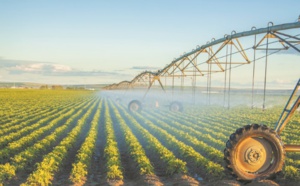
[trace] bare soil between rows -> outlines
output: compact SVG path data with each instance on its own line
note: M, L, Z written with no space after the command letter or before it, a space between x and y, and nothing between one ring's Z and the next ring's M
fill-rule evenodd
M100 182L89 181L84 184L86 186L299 186L300 184L299 182L287 180L266 180L254 181L246 183L241 182L234 180L220 180L208 182L206 181L199 181L189 176L185 175L174 175L171 177L158 177L154 175L146 175L148 176L143 176L136 179L128 180L104 180ZM66 182L62 180L61 182L58 181L56 185L60 183L64 186Z

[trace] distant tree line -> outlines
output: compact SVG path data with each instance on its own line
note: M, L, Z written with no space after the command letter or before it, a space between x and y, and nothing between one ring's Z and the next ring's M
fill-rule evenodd
M49 89L56 90L60 90L64 89L63 86L59 85L54 85L50 86L46 85L43 85L39 88L42 90Z
M66 87L66 89L71 90L84 90L86 88L82 87Z

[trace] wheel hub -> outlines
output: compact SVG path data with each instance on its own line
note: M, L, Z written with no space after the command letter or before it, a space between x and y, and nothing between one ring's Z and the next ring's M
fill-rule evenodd
M172 111L178 111L179 110L179 106L177 104L173 104L175 105L172 105Z
M272 149L270 145L265 139L257 137L252 137L245 139L243 142L238 145L237 162L237 163L241 170L245 172L252 173L257 173L265 171L271 164L272 162Z
M254 165L260 162L261 159L263 155L263 151L259 149L256 147L251 147L248 149L247 150L245 154L245 161L249 163L250 164Z
M130 107L132 111L137 111L139 106L135 103L132 103Z

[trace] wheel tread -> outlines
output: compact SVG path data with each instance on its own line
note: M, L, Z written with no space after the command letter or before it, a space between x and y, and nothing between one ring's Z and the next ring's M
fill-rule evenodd
M234 157L232 154L235 150L236 144L240 142L239 141L244 139L249 136L254 135L252 136L262 135L272 141L272 143L277 150L278 155L277 159L277 164L274 169L266 171L270 171L265 174L256 179L272 178L273 177L280 172L284 164L284 160L286 155L284 150L283 147L283 143L280 137L276 132L276 131L272 129L265 125L257 124L251 124L237 129L235 132L230 135L229 139L226 143L226 147L224 150L224 155L225 167L228 174L233 176L234 177L238 180L249 180L251 179L247 179L247 176L242 174L241 172L237 171L232 163L232 161Z

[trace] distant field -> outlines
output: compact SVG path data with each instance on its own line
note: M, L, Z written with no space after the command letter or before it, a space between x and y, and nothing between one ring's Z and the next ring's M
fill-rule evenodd
M141 113L130 113L127 109L127 102L116 103L113 96L107 97L98 92L65 90L16 90L0 89L0 184L7 185L85 185L123 185L170 185L179 183L179 185L196 185L200 183L207 185L212 182L235 180L225 173L223 154L226 142L231 134L238 128L251 123L265 124L273 128L281 112L284 105L273 106L264 111L258 108L252 109L246 106L235 106L229 110L217 105L212 106L186 105L183 113L172 113L165 107L158 108L150 107L145 107ZM276 181L280 183L300 179L300 153L288 153L283 173ZM281 136L284 143L291 144L300 144L300 114L298 110ZM286 98L286 94L283 98L277 97L282 103Z

